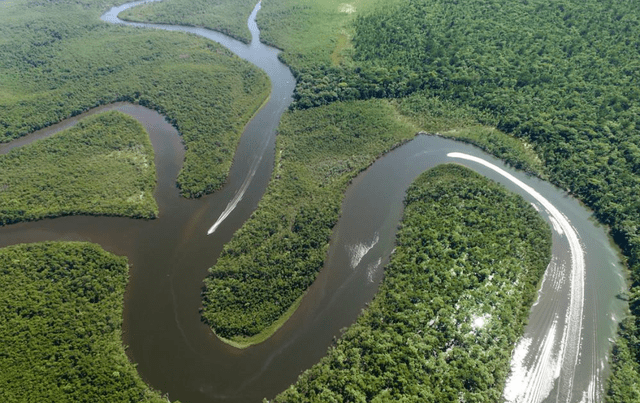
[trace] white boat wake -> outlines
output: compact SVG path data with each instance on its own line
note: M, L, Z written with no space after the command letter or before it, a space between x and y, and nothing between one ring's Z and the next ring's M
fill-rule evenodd
M382 260L382 258L377 258L379 259L375 262L367 266L367 276L369 283L373 283L374 281L374 277L377 273L377 272L380 267Z
M510 376L507 381L504 393L506 401L516 403L538 403L546 399L553 389L556 379L558 394L556 402L570 402L572 398L573 381L581 347L581 337L583 313L585 278L585 268L584 253L576 231L565 216L545 198L532 188L502 169L480 158L462 153L454 152L446 155L451 158L457 158L476 162L496 172L512 182L529 194L546 210L558 235L566 236L570 250L570 264L550 264L546 271L556 271L552 274L562 277L568 276L570 289L569 301L564 320L555 319L538 345L538 349L532 356L529 351L533 341L525 335L516 347L512 359ZM563 324L562 329L557 329L559 322ZM559 339L558 332L563 336ZM595 398L595 394L589 394Z
M507 402L540 402L549 395L553 388L554 383L559 375L560 368L558 357L553 351L556 341L557 320L554 320L553 324L541 342L536 352L536 363L528 368L525 362L526 358L531 354L530 349L532 343L532 339L528 337L523 337L517 345L512 356L511 369L511 373L504 391L504 397Z
M359 243L356 245L348 246L347 250L351 255L351 266L354 270L356 268L364 256L377 244L379 240L379 236L377 232L376 232L371 242L367 244L363 243Z
M207 233L207 235L214 233L219 226L231 213L242 199L256 173L265 151L267 142L257 158L253 162L246 177L238 190L234 196L229 202L217 220L210 228Z
M219 226L231 213L236 207L242 199L258 169L260 163L263 157L270 139L266 139L257 157L253 162L241 186L228 204L215 223L208 230L207 235L214 233ZM146 3L158 1L161 0L142 0L124 4L120 6L114 7L100 17L103 21L115 24L122 24L137 27L154 27L171 31L177 28L171 25L155 24L137 23L124 21L118 18L119 13L129 8ZM255 20L255 16L261 7L261 2L258 2L248 20L248 27L257 31L257 26ZM221 42L219 38L206 37L212 40L219 43L228 48L228 44ZM252 35L252 42L258 39ZM184 31L184 27L178 29ZM235 53L237 52L230 48Z

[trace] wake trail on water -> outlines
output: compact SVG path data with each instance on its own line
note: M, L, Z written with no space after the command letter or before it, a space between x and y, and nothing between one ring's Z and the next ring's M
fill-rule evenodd
M218 227L231 213L236 207L242 199L250 184L257 171L267 146L268 142L265 143L259 155L250 167L249 171L242 184L234 196L229 202L215 223L210 228L207 233L208 236L215 232Z
M364 256L378 243L379 239L379 234L376 232L372 241L367 244L365 243L359 243L355 245L347 246L347 250L350 254L351 260L351 265L352 269L356 268Z
M195 352L195 350L191 344L180 322L177 310L178 305L173 283L173 277L171 277L170 283L170 287L172 298L173 305L172 306L174 315L174 319L177 327L180 332L185 343L191 351Z
M376 262L373 263L367 266L367 277L369 282L372 283L374 282L374 277L377 272L378 268L379 268L382 261L382 258L379 257Z
M530 338L523 338L517 345L512 358L510 375L505 386L504 397L508 402L527 403L540 403L549 396L556 379L558 379L556 402L570 402L572 398L574 377L582 342L581 337L584 303L585 269L584 252L575 229L561 212L545 198L532 188L502 169L480 158L454 151L446 156L476 162L496 172L512 182L529 194L546 209L557 232L566 237L570 248L571 261L560 275L568 276L570 289L568 306L564 319L564 326L560 330L562 335L559 346L556 346L558 317L562 312L556 313L556 317L538 347L536 358L528 366L526 360L532 343ZM550 264L547 270L557 270L564 265Z

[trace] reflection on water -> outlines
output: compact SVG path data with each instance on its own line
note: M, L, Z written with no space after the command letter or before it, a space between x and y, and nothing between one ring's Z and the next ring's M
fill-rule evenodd
M264 69L269 75L273 86L271 99L248 125L239 144L227 185L216 194L196 200L186 200L179 197L174 181L184 156L176 131L157 114L138 106L119 104L114 107L139 119L149 131L156 153L158 185L155 195L160 206L160 219L149 221L101 217L66 217L0 228L0 245L47 240L84 240L99 243L108 250L128 256L131 266L124 313L124 343L129 346L127 352L145 380L172 398L187 402L260 402L263 397L272 397L295 381L299 373L319 360L342 328L351 324L374 295L394 244L395 233L402 213L405 190L421 172L439 164L453 161L446 153L459 152L482 158L504 169L538 192L567 217L575 229L586 254L581 358L576 367L573 400L577 400L590 388L595 375L594 368L606 367L606 357L616 326L615 319L623 316L625 303L615 298L625 287L616 253L611 247L604 231L590 223L590 213L561 191L543 182L507 168L500 162L471 146L433 136L421 136L384 156L357 178L346 192L340 220L334 230L325 266L290 320L267 341L240 351L219 341L199 319L200 291L209 266L214 264L223 246L254 210L268 183L273 165L274 134L281 115L290 102L294 81L289 70L277 60L277 51L258 43L256 24L249 24L255 39L248 45L200 28L136 24L140 26L194 33L220 42L242 57ZM531 316L528 336L520 344L535 352L546 343L535 338L557 325L546 304L564 304L542 295ZM519 193L534 204L539 202L492 170L469 161L469 167ZM561 258L567 251L555 233L554 253ZM124 5L102 17L111 23ZM212 222L216 228L207 237Z

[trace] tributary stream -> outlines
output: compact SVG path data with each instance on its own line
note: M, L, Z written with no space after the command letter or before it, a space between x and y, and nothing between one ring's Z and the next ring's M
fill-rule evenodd
M137 364L140 374L152 387L186 403L209 402L259 402L286 389L302 371L317 363L343 328L349 326L375 294L394 245L395 233L402 214L402 202L406 189L419 173L442 163L459 162L500 183L529 200L553 226L553 255L523 339L517 346L505 395L512 402L584 402L600 400L608 369L607 358L617 325L627 306L617 296L626 289L619 258L604 229L593 222L590 212L560 189L512 169L473 146L434 136L421 135L379 159L348 188L325 264L295 313L269 340L241 351L220 341L200 319L202 281L233 233L248 219L265 191L273 167L275 132L281 116L291 101L295 81L288 68L277 60L278 51L260 43L255 18L261 4L257 5L248 21L254 41L248 46L221 34L201 28L147 24L128 25L193 33L214 40L266 71L272 81L271 99L246 127L235 156L227 185L221 191L194 201L180 198L174 182L185 155L177 132L162 116L139 105L116 104L98 108L0 147L0 153L54 133L77 122L82 116L116 108L138 119L149 132L154 147L158 182L155 194L161 217L150 221L108 217L72 216L0 227L0 246L49 240L80 240L98 243L108 250L130 258L130 282L125 296L124 339L130 359ZM499 167L539 194L538 198L490 167L449 153L464 153ZM118 13L141 2L115 7L101 17L105 21L119 24ZM207 232L226 210L228 215L210 236ZM545 201L558 209L559 219L550 217ZM576 247L584 260L584 265L576 267ZM569 226L575 233L576 240L567 235Z

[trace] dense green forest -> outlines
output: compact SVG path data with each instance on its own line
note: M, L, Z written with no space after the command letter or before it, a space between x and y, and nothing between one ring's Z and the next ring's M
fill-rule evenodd
M92 1L85 3L73 0L45 3L17 1L0 3L0 141L7 141L99 105L119 101L131 101L156 109L178 128L187 149L184 166L177 180L182 192L186 197L196 197L219 188L225 181L239 137L246 122L268 96L270 88L266 74L230 53L224 48L210 41L190 35L117 26L99 21L99 15L109 7L109 2Z
M269 332L253 340L260 341L277 329L271 327L308 288L323 264L332 228L336 223L344 190L354 176L368 166L380 155L396 145L413 137L415 130L412 126L395 120L393 108L384 102L374 100L360 103L336 103L325 107L285 114L279 128L275 166L270 184L256 211L225 247L216 265L210 269L210 276L205 280L204 307L203 316L217 335L238 342L251 342L247 338L265 331Z
M343 194L351 179L369 165L379 156L398 145L412 138L418 130L410 121L399 116L393 106L382 100L337 102L327 106L289 112L283 115L277 139L275 167L271 182L256 211L226 246L205 282L203 317L217 335L232 342L235 346L245 346L262 341L272 334L293 311L289 308L297 302L314 280L324 261L332 228L337 221ZM486 127L472 127L455 132L460 137L468 137L471 141L478 136L501 140L504 135L487 136ZM508 144L501 147L524 165L530 156L525 149L511 149ZM446 124L435 116L430 125ZM502 145L508 141L497 141Z
M294 148L279 138L274 179L259 209L223 253L240 261L226 266L222 257L207 283L210 291L218 286L224 297L216 309L237 315L240 293L263 296L270 313L258 316L262 324L249 330L245 325L254 313L217 325L222 315L204 316L213 325L233 329L222 336L254 334L288 310L267 298L269 291L303 293L324 258L328 230L336 218L340 188L330 183L345 181L379 154L405 138L405 128L434 131L471 141L517 166L540 175L575 194L594 210L599 221L608 224L631 269L630 309L633 315L623 321L612 361L613 373L608 390L610 402L640 401L640 177L639 97L640 9L638 2L543 0L470 0L463 2L432 0L354 1L346 4L338 0L267 0L257 18L264 40L285 50L281 58L291 66L297 80L294 108L283 120L281 134L316 130L345 146L347 137L368 125L347 112L363 110L364 116L390 121L380 127L401 127L402 134L375 131L381 140L372 150L328 158L326 168L317 163L332 152L330 145L298 151L308 159L294 162ZM229 56L222 48L186 35L136 30L99 23L98 17L111 1L64 0L46 3L16 1L0 3L0 137L6 141L102 103L125 99L155 107L178 127L188 148L185 166L178 181L185 195L197 196L215 189L223 182L241 127L269 92L266 77ZM205 7L230 10L226 1L180 4L183 9L191 4L201 17L186 10L174 21L233 31L241 16L229 16L229 29L217 24ZM279 263L260 280L250 261L257 256L263 264ZM300 206L282 204L272 195L302 199ZM275 237L270 249L254 248L265 237ZM297 260L280 253L296 245ZM227 287L217 278L229 271ZM253 287L235 287L246 278ZM312 241L306 244L300 240L304 234ZM140 18L149 18L150 7ZM307 228L322 228L311 234ZM331 120L340 115L345 122ZM205 295L205 305L213 299Z
M297 79L294 108L299 109L321 105L338 100L353 100L365 98L356 88L362 80L358 75L376 76L380 73L376 68L363 71L362 63L354 60L353 37L356 33L353 21L360 16L369 14L383 6L388 8L401 3L401 0L375 1L359 0L346 3L339 0L279 0L266 2L256 19L261 30L261 40L285 50L279 57L289 65ZM493 114L455 101L440 97L423 90L412 93L405 97L392 98L391 103L397 108L398 113L408 118L418 130L441 133L446 136L469 142L499 157L514 166L542 177L547 177L542 169L542 162L528 144L504 134L495 128L497 121Z
M297 382L273 401L278 402L470 402L500 402L508 371L512 348L522 333L541 278L550 258L551 234L549 228L529 203L495 183L463 167L456 165L441 165L422 174L407 191L404 216L397 237L397 247L385 271L385 277L373 302L320 362L302 374Z
M459 121L466 127L482 124L507 133L518 139L525 151L539 157L523 158L503 148L504 135L492 140L493 131L484 131L490 136L469 140L517 166L544 177L569 190L594 210L599 221L610 226L612 234L625 253L632 273L631 311L640 315L640 237L637 230L640 224L640 178L639 96L640 8L636 2L521 1L511 2L502 0L454 2L438 0L411 0L380 3L359 1L344 3L329 0L313 1L272 0L264 3L258 18L263 40L284 49L281 58L291 66L297 79L294 108L306 108L342 100L387 98L400 114L422 129L429 123L441 130L456 129ZM627 386L640 383L637 373L640 360L640 326L635 315L621 325L623 337L614 351L611 395L618 401L632 401L631 394L640 395L638 390Z
M531 143L545 164L547 173L559 185L569 189L593 208L601 221L612 226L629 255L639 241L634 231L640 214L639 185L640 153L638 145L639 104L638 69L640 18L637 5L632 2L539 2L473 1L461 3L417 0L403 2L394 8L385 8L354 19L352 63L358 67L322 66L299 75L297 98L299 107L321 104L338 99L381 97L403 97L410 93L425 99L434 96L465 108L477 110L476 118ZM335 92L336 96L321 100L323 93ZM341 95L352 90L353 96Z
M326 94L335 90L331 88L329 79L334 73L340 76L339 89L348 88L344 66L355 66L351 41L354 31L351 21L357 16L375 10L380 6L380 2L360 0L346 4L338 0L268 0L257 15L257 21L261 31L261 41L283 49L280 58L289 65L299 82L296 95L298 99L311 78L307 72L315 72L328 77L320 84L315 81L311 91L321 97L327 95L329 100L337 100L336 96ZM503 159L514 166L543 177L541 162L535 153L521 142L503 134L494 128L496 122L492 115L467 106L431 95L416 93L408 97L394 99L398 112L412 121L418 130L445 131L443 135L467 141ZM123 15L135 21L173 23L201 26L228 33L230 26L246 27L246 16L229 10L243 10L248 14L252 7L250 3L239 3L228 0L218 0L211 2L173 0L151 3L127 10ZM231 30L232 36L241 36L241 30ZM388 1L382 4L389 6L401 0ZM480 121L494 126L478 125ZM225 16L224 22L220 17Z
M138 121L120 112L112 111L85 118L75 126L53 136L13 150L6 155L0 155L0 226L20 221L75 214L112 215L150 218L157 217L158 209L153 194L156 180L153 149L147 133Z
M120 18L131 21L151 22L186 25L202 27L218 31L247 43L251 42L251 35L247 26L247 19L256 4L256 0L237 0L233 1L225 0L173 0L148 3L126 10L120 14Z
M631 274L630 305L632 316L621 324L621 335L614 350L609 398L617 402L639 401L640 323L640 144L640 5L635 1L528 1L478 0L451 2L439 0L407 0L361 13L356 11L351 23L347 22L348 44L340 45L340 29L334 30L332 42L337 50L342 45L341 59L292 64L298 80L294 108L305 108L349 99L388 98L395 105L406 106L409 97L425 105L448 103L454 116L465 116L479 123L495 127L521 140L538 154L543 167L542 176L567 189L594 210L597 219L611 228L612 235L625 254ZM308 37L324 31L324 25L298 16L314 14L290 0L281 0L273 9L279 9L279 20L271 22L277 27L286 26L296 20L304 22L298 30L309 30ZM300 48L293 48L291 56L283 55L284 60L306 60L296 55ZM317 4L334 5L328 0Z
M126 259L106 252L97 246L89 243L40 243L0 248L0 339L2 343L0 354L0 399L5 402L167 402L158 393L150 390L140 378L134 366L129 362L122 345L121 334L124 289L128 279L128 268Z

